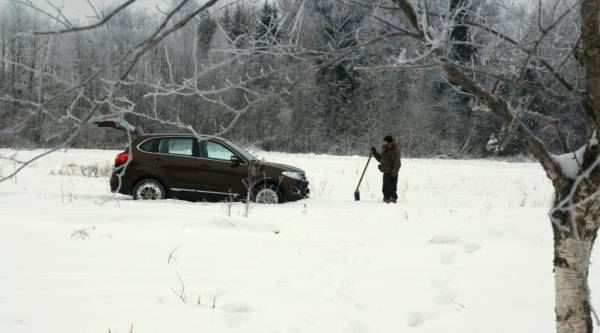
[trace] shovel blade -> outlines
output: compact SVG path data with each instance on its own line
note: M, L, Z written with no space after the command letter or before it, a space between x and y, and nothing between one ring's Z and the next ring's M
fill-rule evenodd
M355 191L354 194L355 201L360 201L360 193L359 191Z

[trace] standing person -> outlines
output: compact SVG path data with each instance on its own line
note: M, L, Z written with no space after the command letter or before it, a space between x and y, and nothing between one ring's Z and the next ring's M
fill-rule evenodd
M379 169L383 174L383 185L382 189L384 198L383 201L387 203L396 203L398 198L397 193L398 174L401 166L401 158L400 145L399 141L394 140L392 136L389 135L385 137L381 153L378 153L375 147L371 147L371 152L377 161L380 162Z

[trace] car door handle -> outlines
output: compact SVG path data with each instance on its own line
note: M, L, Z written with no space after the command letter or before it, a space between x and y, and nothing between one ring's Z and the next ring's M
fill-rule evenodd
M156 163L158 163L162 160L161 159L160 157L154 157L156 158L152 158L151 160Z

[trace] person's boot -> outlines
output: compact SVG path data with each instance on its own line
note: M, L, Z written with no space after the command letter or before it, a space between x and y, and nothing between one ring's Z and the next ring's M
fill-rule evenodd
M397 198L391 198L390 197L389 202L393 203L397 203Z
M388 198L384 198L383 201L385 203L390 203L390 199Z

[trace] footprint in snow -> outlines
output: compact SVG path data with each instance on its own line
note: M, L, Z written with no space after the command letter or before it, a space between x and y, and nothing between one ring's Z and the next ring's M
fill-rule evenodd
M447 266L451 265L455 263L456 256L456 252L454 251L450 251L448 252L444 252L440 254L440 261L442 265Z
M441 235L443 236L436 236L430 239L430 244L449 245L451 245L459 243L460 241L458 237Z
M498 229L490 229L486 232L489 234L495 237L501 238L505 236L505 231Z
M441 277L433 278L431 281L436 293L433 299L434 303L441 306L450 305L464 309L467 307L456 300L459 296L456 290L451 286L453 285L451 276Z
M454 303L457 296L456 293L448 289L444 288L440 288L436 290L436 295L434 299L434 302L439 305L448 305Z
M436 236L430 239L429 243L435 245L462 245L465 253L470 254L479 250L481 247L480 245L472 242L466 242L459 239L459 237L442 235L443 236ZM453 259L452 256L455 256L455 252L453 255L447 253L442 255L442 263L452 263Z
M236 303L230 303L223 306L222 307L223 310L230 313L245 313L250 312L250 308L248 304L244 302L238 302Z
M424 313L417 311L408 314L406 318L406 322L409 327L417 327L423 325L429 318Z
M469 242L464 244L464 249L467 254L469 254L477 251L482 248L481 247L479 244Z

